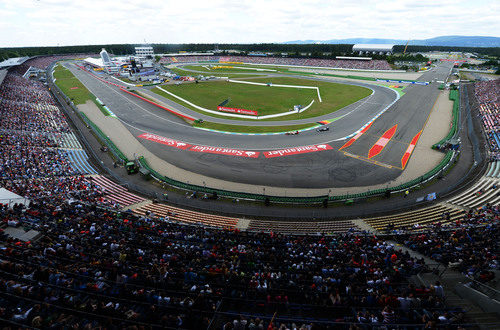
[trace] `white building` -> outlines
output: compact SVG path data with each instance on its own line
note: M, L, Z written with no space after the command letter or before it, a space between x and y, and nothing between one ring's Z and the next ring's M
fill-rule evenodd
M365 53L368 54L377 54L377 53L381 55L386 54L392 54L393 52L394 45L386 44L355 44L353 47L352 51L354 52L358 52L360 55Z
M107 51L103 48L100 53L100 56L102 60L103 65L106 66L111 66L113 64L109 55Z
M141 57L145 57L149 56L153 57L154 56L154 52L152 47L150 46L147 46L143 47L135 47L135 52L136 56Z
M106 72L111 74L120 72L120 66L116 65L111 58L106 50L105 51L104 47L100 53L100 58L93 58L89 57L84 59L84 62L94 67L98 68L102 68Z

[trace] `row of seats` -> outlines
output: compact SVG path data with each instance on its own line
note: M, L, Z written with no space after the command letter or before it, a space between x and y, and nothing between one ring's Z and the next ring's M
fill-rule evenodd
M59 153L65 156L69 159L71 168L76 171L83 174L92 174L96 175L98 173L90 163L88 157L86 153L83 149L59 149Z
M469 208L475 208L488 203L495 205L500 201L500 190L498 190L498 179L494 178L483 177L471 187L465 191L449 200L448 199L448 203L457 205L462 207Z
M52 136L54 140L59 141L59 147L69 149L81 149L83 148L73 132L68 132L70 133L52 133Z
M330 221L314 222L309 220L288 222L286 221L275 221L251 220L247 230L252 230L266 232L274 232L288 234L315 234L319 233L326 234L344 232L352 230L358 231L361 229L350 221Z
M152 203L150 204L144 205L134 210L135 213L139 215L153 214L158 217L167 218L170 220L174 220L186 223L200 224L231 229L235 228L238 222L238 219L219 215L212 215L180 208L174 207L170 205Z
M492 154L492 158L498 160L498 153L500 150L500 137L499 133L500 129L500 105L496 103L484 103L480 105L479 110L481 115L482 121L487 138Z
M139 196L132 193L128 192L128 190L122 186L101 175L97 175L88 177L88 180L99 187L104 191L104 198L115 203L118 203L121 207L125 207L145 201L145 199Z
M407 227L408 228L413 227L417 224L418 227L424 227L437 222L445 223L454 221L460 217L464 211L441 204L437 204L424 208L392 215L376 217L364 219L365 222L377 230L385 230L390 224L397 228ZM446 217L442 216L446 214Z
M499 134L500 130L500 79L495 80L485 81L479 81L475 83L474 88L475 95L479 105L479 110L489 145L491 154L491 159L500 160L500 138Z
M383 60L348 60L326 59L309 58L267 57L243 56L198 56L193 56L162 57L161 61L163 63L184 63L209 62L232 63L236 62L258 64L277 65L300 66L323 67L340 68L364 70L391 70L391 68L387 61Z

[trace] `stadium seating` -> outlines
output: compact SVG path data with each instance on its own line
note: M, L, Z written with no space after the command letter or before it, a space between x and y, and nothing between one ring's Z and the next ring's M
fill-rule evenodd
M21 77L19 72L11 70L0 87L0 185L32 200L29 205L0 206L0 230L12 225L39 233L33 241L24 241L0 233L0 323L11 328L81 328L134 329L138 328L205 329L211 324L212 328L225 329L299 328L303 329L438 328L456 329L467 321L463 309L447 307L443 288L439 282L431 286L417 287L412 282L412 276L431 270L424 260L404 251L387 240L393 239L439 262L446 264L483 283L491 282L498 267L498 227L500 216L496 183L500 174L500 162L492 162L484 178L462 193L444 203L413 211L365 220L381 231L389 225L389 237L365 232L354 221L302 222L243 221L235 218L202 213L147 201L103 176L83 176L82 172L90 172L91 165L62 114L43 85ZM122 211L134 205L135 211Z
M155 204L151 203L140 207L134 210L136 214L145 216L146 215L168 219L185 223L200 224L202 225L218 227L230 229L234 229L238 222L238 218L234 218L197 212L162 204Z
M273 232L287 234L332 234L346 232L352 230L359 232L361 229L356 226L352 221L322 221L314 222L309 220L299 221L275 221L253 220L249 222L248 230L267 232Z
M145 201L145 199L137 195L130 193L127 189L120 185L115 183L109 179L105 177L100 175L96 175L87 178L90 182L102 190L105 199L111 202L116 203L116 207L125 207Z
M115 212L79 203L55 205L35 203L25 210L0 209L2 219L17 218L21 212L31 215L23 224L43 233L41 240L26 243L10 239L5 242L6 249L0 264L0 304L5 310L3 318L23 325L46 326L59 323L122 327L128 325L185 328L205 328L209 319L215 316L218 322L224 322L228 315L241 315L250 319L258 317L268 323L274 311L279 311L281 322L330 322L362 323L365 316L372 317L371 324L398 323L421 324L427 322L423 316L430 311L429 318L448 315L460 323L460 311L450 310L443 305L442 293L432 288L417 288L408 283L409 276L426 269L425 263L372 235L345 234L334 236L290 236L268 233L232 231L177 224L165 219ZM219 305L220 320L214 307ZM55 220L64 216L64 222ZM49 315L57 316L55 321Z
M55 200L76 197L97 203L103 193L86 180L82 175L94 170L88 162L88 158L73 134L64 116L56 105L47 88L39 82L23 78L22 69L16 68L8 72L0 88L0 186L28 198L37 200L47 198ZM68 146L73 147L71 153L78 153L78 158L70 157L67 151ZM29 60L23 65L30 66L33 62Z
M479 105L479 111L482 119L485 132L486 133L490 149L490 159L495 160L500 160L500 83L500 79L487 81L480 81L475 83L475 95Z
M215 62L238 62L256 64L280 65L297 66L325 67L334 68L354 69L363 70L391 70L390 65L384 60L348 60L326 59L302 58L263 57L257 56L179 56L174 57L162 57L161 62L166 64L175 63L189 63L206 62L210 61Z

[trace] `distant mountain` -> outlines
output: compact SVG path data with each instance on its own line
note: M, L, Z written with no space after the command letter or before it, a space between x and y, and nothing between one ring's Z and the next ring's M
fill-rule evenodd
M420 40L410 40L409 45L436 46L465 47L500 47L500 37L470 36L441 36L433 38ZM299 40L284 42L284 44L386 44L405 45L408 40L395 39L365 38L350 38L346 39L316 40Z

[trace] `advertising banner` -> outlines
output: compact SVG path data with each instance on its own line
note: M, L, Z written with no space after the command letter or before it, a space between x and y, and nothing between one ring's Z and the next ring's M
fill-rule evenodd
M239 150L219 147L205 146L204 146L195 145L191 147L190 151L200 152L204 153L208 153L226 155L242 157L251 158L258 158L259 156L259 152Z
M319 145L315 145L296 147L290 148L271 151L263 152L264 156L267 158L279 157L300 154L314 152L329 150L333 149L330 145L326 144L321 144Z
M232 108L228 107L218 106L217 108L219 111L226 112L241 114L249 115L258 116L258 112L253 110L244 109L236 108Z
M185 150L192 146L191 145L183 142L164 137L153 134L147 133L145 133L140 135L137 137L142 138L151 141L163 144L180 149Z

